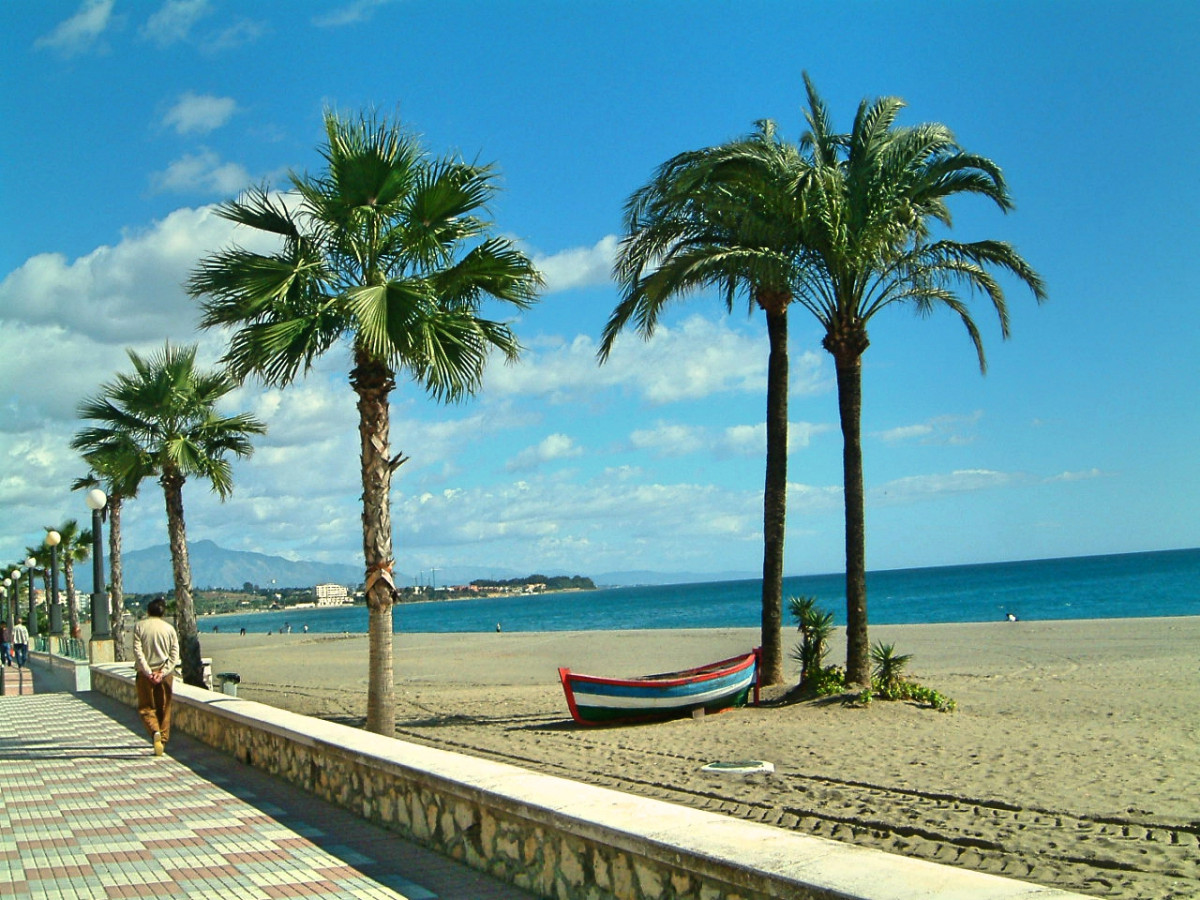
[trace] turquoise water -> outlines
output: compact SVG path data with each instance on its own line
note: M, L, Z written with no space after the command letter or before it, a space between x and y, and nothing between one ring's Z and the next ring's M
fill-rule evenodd
M1200 549L874 572L868 574L868 615L872 624L1000 621L1010 612L1025 620L1150 617L1200 615ZM556 631L679 628L760 627L761 580L746 580L663 586L628 587L524 597L405 604L395 608L394 623L397 632L493 632L499 622L505 631ZM365 606L221 616L202 620L201 632L217 621L222 631L277 631L287 623L295 634L306 624L311 632L366 632L368 616ZM844 578L840 574L785 578L784 596L814 595L844 625Z

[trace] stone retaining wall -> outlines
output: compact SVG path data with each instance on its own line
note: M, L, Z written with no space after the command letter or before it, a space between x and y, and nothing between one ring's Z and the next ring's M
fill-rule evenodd
M173 727L266 772L495 877L555 900L876 900L1085 900L1079 895L844 844L532 772L520 768L391 739L241 699L176 683ZM127 664L93 665L92 688L132 706L136 704L132 669Z

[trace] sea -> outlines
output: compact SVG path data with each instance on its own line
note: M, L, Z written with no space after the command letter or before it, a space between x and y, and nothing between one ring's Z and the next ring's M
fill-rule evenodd
M1022 620L1107 619L1200 615L1200 548L1125 554L879 571L867 574L869 620L873 624L946 623L1002 621L1010 614ZM396 632L519 632L749 627L761 626L761 579L613 588L509 597L402 603L393 609ZM320 633L366 633L369 613L362 605L210 616L199 621L200 630L278 632L282 629ZM836 624L845 624L844 574L786 577L783 584L785 629L789 624L787 598L813 595L821 606L834 613Z

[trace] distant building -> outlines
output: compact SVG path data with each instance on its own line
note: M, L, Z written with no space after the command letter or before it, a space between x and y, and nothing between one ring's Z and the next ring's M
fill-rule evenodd
M315 590L318 607L324 607L349 604L353 602L348 591L343 585L330 583L316 585Z

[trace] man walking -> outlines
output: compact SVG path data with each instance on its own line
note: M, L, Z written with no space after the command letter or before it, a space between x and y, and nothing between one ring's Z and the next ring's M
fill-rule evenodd
M139 621L134 630L133 644L136 666L135 680L139 715L152 738L155 756L161 756L170 735L173 675L180 662L180 651L178 637L174 627L163 619L166 606L164 599L160 595L147 604L147 617Z
M24 620L18 620L13 631L13 645L15 653L16 664L19 668L23 668L27 664L28 651L29 634Z

